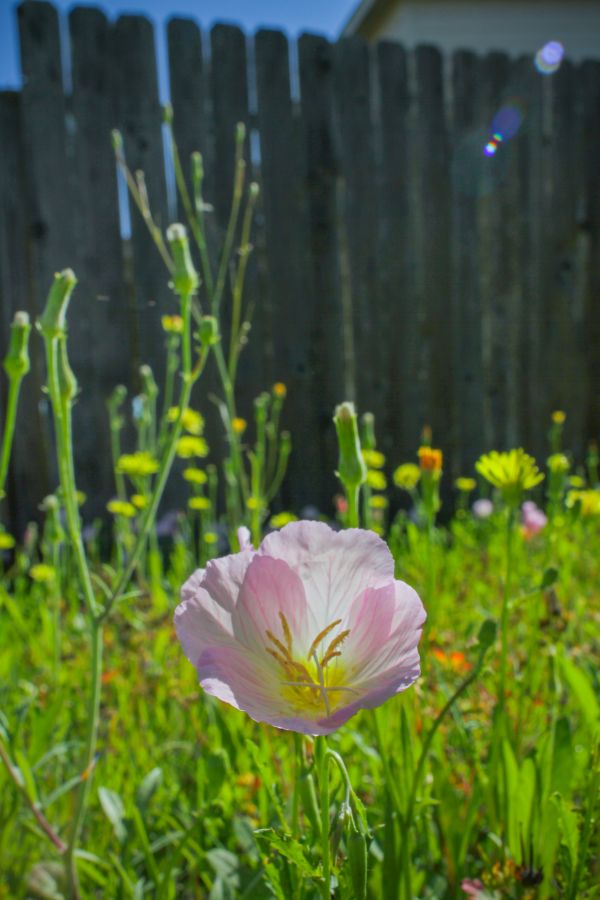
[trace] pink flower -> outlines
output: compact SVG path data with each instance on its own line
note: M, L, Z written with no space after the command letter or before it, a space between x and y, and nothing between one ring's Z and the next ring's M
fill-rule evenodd
M488 518L494 512L494 507L492 501L487 498L480 498L473 503L472 510L475 516L480 519Z
M530 539L539 533L547 525L547 517L543 511L532 501L528 501L522 504L522 514L523 534L526 539Z
M255 720L307 734L326 734L338 728L361 708L373 708L413 684L420 674L418 644L426 615L416 591L394 577L394 562L385 542L372 532L353 528L337 533L321 522L303 521L292 523L266 537L257 552L247 545L241 552L208 562L206 570L197 570L182 588L182 601L175 611L175 629L187 657L196 667L203 690L249 714Z
M461 884L461 887L464 893L470 896L480 899L487 896L483 883L477 879L464 879Z

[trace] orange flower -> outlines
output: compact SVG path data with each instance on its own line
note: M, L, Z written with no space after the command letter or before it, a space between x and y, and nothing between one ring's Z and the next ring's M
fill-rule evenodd
M419 462L421 470L424 471L440 472L442 468L443 458L442 450L436 449L426 446L421 446L418 451Z
M454 651L448 654L438 647L433 647L431 651L432 654L444 668L450 669L455 672L460 673L465 673L471 670L472 666L462 651Z

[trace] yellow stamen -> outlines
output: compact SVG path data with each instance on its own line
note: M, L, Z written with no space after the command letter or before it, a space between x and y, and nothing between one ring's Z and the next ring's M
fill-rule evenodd
M291 655L289 649L277 638L273 635L271 631L267 630L266 633L267 638L272 642L286 659L291 660Z
M340 651L334 650L336 651L328 651L321 661L321 665L324 669L330 661L335 658L342 655Z
M292 649L292 637L290 628L286 618L282 611L279 611L279 615L281 622L286 644L289 651L291 655Z
M312 643L308 653L309 658L313 657L320 643L336 626L340 624L342 620L340 619L334 621L319 633Z
M322 667L326 664L325 662L337 655L341 655L337 652L337 648L344 642L351 630L345 630L340 633L329 645L321 662Z

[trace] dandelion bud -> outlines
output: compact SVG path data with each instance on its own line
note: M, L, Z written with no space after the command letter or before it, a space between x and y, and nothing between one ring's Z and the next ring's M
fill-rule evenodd
M148 398L152 398L156 397L158 393L158 388L151 368L148 364L144 364L140 367L139 371L142 384L142 391Z
M246 137L246 126L244 122L238 122L236 128L236 143L241 146L244 142Z
M30 363L28 351L28 344L31 327L28 314L24 312L17 312L11 325L9 347L3 364L5 372L10 380L20 380L30 371Z
M70 268L54 275L54 281L49 293L44 311L38 321L38 328L45 339L50 340L56 338L65 333L66 314L73 289L77 281L74 273Z
M203 155L198 151L194 151L191 155L192 181L195 186L202 182L204 175Z
M174 262L174 270L172 284L178 296L191 296L198 288L199 279L192 260L186 230L182 224L173 224L167 230L167 236Z
M59 343L58 366L58 377L61 396L68 402L72 402L77 394L78 390L78 383L76 377L71 368L68 358L66 340L65 336Z
M357 488L365 482L367 477L367 468L362 455L355 409L353 403L345 402L336 408L334 418L337 433L339 449L338 476L346 488Z
M111 130L111 137L113 149L117 154L121 153L123 148L123 141L121 133L118 129Z
M217 319L213 316L203 316L200 322L198 335L201 344L206 347L214 346L220 339L219 329Z
M375 419L373 414L369 412L365 412L361 418L361 441L363 450L367 451L376 450L375 424Z
M249 186L249 196L252 201L254 201L258 198L260 191L259 184L256 182L252 182Z

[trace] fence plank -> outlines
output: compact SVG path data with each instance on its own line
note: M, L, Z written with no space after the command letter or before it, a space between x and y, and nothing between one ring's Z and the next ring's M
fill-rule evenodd
M21 120L26 179L26 210L28 226L32 292L30 312L34 318L42 309L55 272L70 267L77 269L77 245L75 240L72 172L68 156L65 101L62 79L61 53L58 14L50 3L22 3L17 9L23 79ZM42 431L49 432L48 404L44 399L38 408L43 419ZM48 454L51 484L58 480L52 450Z
M110 132L114 124L114 109L112 100L109 25L105 16L97 9L77 8L69 16L73 91L72 100L77 198L75 209L78 244L78 284L70 329L70 345L73 364L82 388L82 400L74 408L74 426L77 437L76 458L80 487L89 495L84 511L86 517L99 515L115 489L110 464L110 444L106 400L116 384L131 385L133 374L130 363L131 336L123 269L123 254L120 233L116 170ZM98 459L107 461L98 466Z
M486 449L482 428L484 405L481 299L478 260L479 256L478 197L483 160L483 150L488 134L478 101L479 61L474 53L463 51L455 54L453 58L452 162L453 256L454 353L452 361L456 386L454 408L457 426L458 453L457 468L463 472L470 471L476 459Z
M600 346L600 268L598 261L600 257L600 167L598 163L600 156L600 73L600 62L584 62L580 69L580 76L582 80L584 108L583 115L584 161L584 222L589 238L589 260L585 325L587 340L586 358L589 383L589 391L586 403L587 420L582 429L585 436L595 438L597 443L600 430L600 354L597 350Z
M0 233L0 354L4 359L10 332L10 323L16 310L23 310L35 315L32 303L30 261L27 254L28 236L26 209L23 199L25 188L20 111L23 96L17 92L0 92ZM2 511L0 520L20 536L30 516L35 514L40 501L50 489L51 481L48 461L52 458L49 437L38 411L42 396L42 346L36 335L32 335L30 341L31 371L22 384L17 425L7 487L7 501ZM5 407L7 383L3 372L0 378L2 411Z
M447 126L445 116L442 59L440 52L432 47L423 46L416 49L417 105L418 122L417 135L417 153L419 161L417 186L418 196L420 246L418 253L424 322L424 341L428 420L433 429L434 442L442 446L448 457L448 470L455 468L452 458L455 439L452 414L454 383L451 361L452 355L450 343L453 317L452 294L450 222L450 174L448 164L449 150Z
M208 151L208 125L206 65L203 54L201 30L193 20L174 18L169 21L167 30L168 44L171 99L174 115L174 131L182 166L188 185L190 185L190 158L193 152L202 152L206 170L211 172L211 163ZM183 219L184 212L178 202L179 216Z
M321 458L321 476L316 493L323 504L340 487L331 474L337 463L335 431L331 421L335 405L346 398L349 389L344 377L344 344L345 326L340 287L340 267L337 225L338 217L337 194L338 161L334 144L333 107L333 67L331 46L324 38L306 34L300 37L298 45L303 134L306 157L306 186L309 209L310 244L310 270L313 292L318 309L313 336L314 374L320 389L317 400L318 430L313 439L318 444Z
M412 457L418 444L422 422L418 412L416 372L418 368L419 324L415 311L417 301L416 286L416 260L411 198L412 168L410 102L407 53L401 45L382 41L376 48L376 83L378 110L378 134L381 170L378 186L377 209L377 261L376 266L380 309L387 311L386 329L380 349L380 358L386 370L387 382L385 386L385 414L377 429L379 443L386 454L392 454L392 465Z
M119 18L114 25L112 35L115 73L116 111L117 124L123 136L125 155L131 172L144 171L148 195L155 221L164 230L168 224L165 170L162 136L162 116L159 102L153 26L150 21L142 17L125 15ZM168 273L138 211L130 200L131 226L132 275L135 300L134 320L137 348L133 355L136 368L142 362L151 365L160 384L164 370L163 336L160 323L161 315L176 312L175 297L167 286Z
M581 120L579 113L579 94L574 85L574 67L567 60L552 77L551 134L550 155L551 197L546 224L548 262L547 277L548 327L545 344L548 377L545 393L547 413L556 408L567 411L565 439L577 458L581 458L585 448L582 442L586 412L584 404L587 390L585 311L586 275L588 269L589 235L579 227L578 219L582 185Z
M382 353L383 337L387 330L387 303L373 287L376 283L375 247L376 241L376 193L374 132L371 110L371 84L368 46L360 37L352 37L338 42L334 47L334 101L339 163L340 225L343 230L348 263L349 289L353 327L353 344L357 402L360 410L374 412L377 421L381 420L384 412L388 375Z
M273 345L273 373L276 379L285 382L289 388L284 417L285 426L292 430L295 450L292 454L285 502L290 508L299 509L315 491L321 476L320 445L312 439L319 429L317 402L320 387L315 377L312 337L318 316L318 301L311 289L308 267L308 213L304 188L304 161L299 138L299 120L293 110L290 86L288 42L282 33L273 31L258 31L255 41L257 82L258 122L260 131L262 196L265 221L265 241L270 327Z

